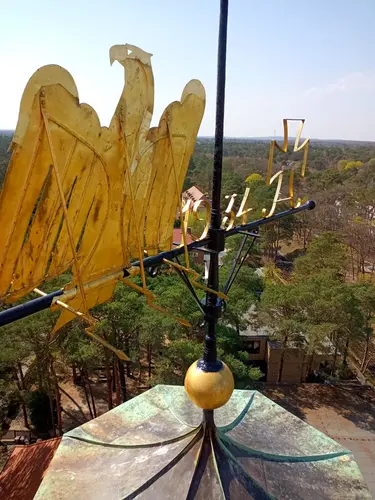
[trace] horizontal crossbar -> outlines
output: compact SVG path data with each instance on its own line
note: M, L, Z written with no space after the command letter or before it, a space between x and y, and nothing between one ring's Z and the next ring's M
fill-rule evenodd
M5 310L0 312L0 327L48 308L52 305L55 297L76 293L75 288L66 292L59 290L17 306ZM225 238L253 230L259 227L276 221L288 216L307 210L311 210L315 208L315 202L311 200L296 208L292 208L274 215L234 227L224 233ZM143 263L144 267L149 269L159 266L166 260L171 260L184 253L184 246L164 252L162 252L157 255L143 259ZM130 269L124 269L119 271L119 278L133 276L139 274L140 261L133 262ZM210 236L203 239L195 241L187 245L188 251L192 251L207 246L210 242ZM83 285L91 289L92 283ZM105 281L105 277L101 277L100 281Z

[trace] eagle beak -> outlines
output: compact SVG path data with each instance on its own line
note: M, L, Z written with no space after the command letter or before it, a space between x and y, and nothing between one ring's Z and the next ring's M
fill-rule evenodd
M126 44L124 45L115 45L111 47L109 52L110 58L110 64L112 65L114 61L118 61L121 65L127 59L131 58L132 59L136 59L140 60L143 64L151 66L151 58L152 54L146 52L133 45Z
M119 61L120 62L126 59L128 54L127 45L115 45L110 48L109 54L110 58L110 64L112 65L115 61Z

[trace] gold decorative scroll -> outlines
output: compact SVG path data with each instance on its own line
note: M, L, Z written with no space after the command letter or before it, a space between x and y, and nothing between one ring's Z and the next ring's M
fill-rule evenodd
M275 193L270 210L262 209L262 216L266 218L272 216L275 212L277 204L284 201L288 201L291 208L299 207L301 203L301 198L295 199L294 188L295 169L284 170L282 169L273 174L273 161L275 148L284 153L288 152L288 121L300 121L292 152L304 151L302 163L300 167L300 176L305 177L310 139L306 139L300 144L301 136L305 119L283 119L284 134L282 147L275 140L271 141L266 180L266 185L276 184ZM236 218L239 224L246 224L248 220L248 214L257 207L251 207L250 187L246 187L238 210L235 211L234 206L237 200L237 193L224 196L228 201L227 207L223 210L221 227L228 231L236 224ZM182 223L183 233L187 232L189 218L191 214L197 219L205 221L205 228L199 239L203 239L207 236L210 222L211 206L207 200L197 201L192 209L191 199L187 201L182 208ZM280 197L282 190L283 183L285 176L288 181L288 196L283 198ZM204 218L199 217L198 212L201 204L206 208Z
M222 219L221 227L224 229L229 230L234 226L236 214L233 210L233 208L237 195L238 194L234 193L231 195L226 195L225 198L230 200L229 201L228 205L224 212L225 215Z
M301 198L295 199L294 190L294 180L295 170L293 169L288 170L289 176L288 197L280 198L281 188L284 176L286 172L282 169L274 174L272 173L273 167L274 152L276 147L281 153L287 153L289 140L288 131L288 121L300 121L295 140L292 152L297 152L303 150L304 154L300 172L301 177L305 176L310 139L305 139L300 145L300 140L305 120L306 119L283 119L283 127L284 131L283 140L283 144L281 147L275 139L271 141L267 172L266 181L267 185L276 184L275 196L270 210L263 209L262 212L263 217L269 217L273 215L275 211L277 203L285 201L289 201L290 208L298 207L301 203Z
M46 281L72 268L73 280L55 305L63 310L55 329L60 328L76 314L81 314L91 324L95 324L89 313L90 308L111 298L117 282L123 275L122 269L131 267L131 258L143 260L145 248L149 256L171 249L176 208L180 207L181 190L205 107L205 91L199 80L191 80L184 88L180 101L172 102L165 110L157 127L150 128L154 103L154 85L150 54L132 45L118 45L110 48L110 62L118 61L125 68L125 84L109 127L102 127L93 108L79 102L77 88L71 75L62 67L51 65L40 68L29 80L22 98L17 126L11 147L12 155L3 188L0 194L0 226L2 230L2 242L0 246L0 299L10 302L20 299ZM141 264L142 290L151 304L155 298L147 291L144 270Z

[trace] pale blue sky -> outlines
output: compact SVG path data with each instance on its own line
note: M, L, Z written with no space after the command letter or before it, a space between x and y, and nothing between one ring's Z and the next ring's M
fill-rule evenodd
M260 136L281 135L283 117L306 117L306 134L312 137L375 140L375 0L256 0L230 0L229 12L227 90L225 132L226 136ZM110 67L108 51L113 44L133 43L151 54L155 80L155 107L153 124L157 123L162 111L168 103L179 98L184 85L192 78L199 78L207 90L207 106L199 135L213 135L216 76L216 58L219 0L90 0L13 0L0 0L1 24L0 128L15 128L21 94L28 79L37 68L48 63L60 64L70 71L76 81L82 102L87 102L95 108L103 125L108 125L123 85L123 68L117 63Z

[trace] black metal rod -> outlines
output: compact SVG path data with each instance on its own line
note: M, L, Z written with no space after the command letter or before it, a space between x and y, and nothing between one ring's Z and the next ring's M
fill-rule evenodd
M243 249L249 235L245 235L242 240L239 248L234 259L231 270L228 277L223 289L223 292L226 294L232 278L235 271L237 265L240 260Z
M0 311L0 327L17 320L33 314L44 309L48 309L51 305L54 297L62 295L65 292L62 290L58 290L47 295L27 302L18 306L15 306L4 311ZM228 231L224 231L224 238L232 236L240 232L257 228L262 225L268 224L283 218L300 212L306 210L311 210L315 208L315 202L311 200L299 207L287 210L274 215L268 218L259 219L240 226L235 227ZM173 260L175 257L184 253L184 247L180 247L166 252L162 252L155 256L145 258L143 261L145 268L153 268L163 263L164 259ZM188 250L191 251L199 247L209 245L211 241L210 237L201 240L195 241L188 245ZM132 267L140 267L140 260L132 263ZM128 270L124 269L124 277L129 276Z
M218 291L219 287L219 252L224 249L224 232L221 228L221 197L222 169L224 126L225 96L226 66L227 38L228 12L228 0L221 0L220 5L220 10L218 44L217 79L216 111L213 178L211 219L209 232L211 239L209 248L215 252L210 254L210 258L208 280L208 287L214 290ZM222 365L217 360L216 331L216 326L218 317L216 303L217 305L217 295L209 291L206 298L206 312L205 317L207 330L206 332L203 358L199 364L200 368L206 371L217 371Z
M228 12L228 0L221 0L220 5L219 33L218 38L217 82L216 109L214 152L213 180L212 193L211 222L211 229L219 230L221 225L221 195L222 173L223 144L224 132L225 96L226 66L227 36Z
M258 228L260 226L274 222L287 216L294 215L302 211L309 210L313 210L315 207L315 202L311 200L296 208L292 208L269 217L260 219L238 226L236 226L229 230L223 232L224 238L230 237L243 231L247 231ZM171 260L176 256L184 254L184 246L164 252L162 252L157 255L143 259L144 268L150 268L161 264L164 259ZM210 245L212 241L210 235L206 238L195 241L187 245L189 251L202 247ZM131 266L140 267L140 261L134 261ZM126 276L127 271L123 270Z
M202 306L202 304L194 289L194 288L185 272L177 268L176 269L176 270L179 276L190 292L202 314L206 313L205 312ZM178 264L181 264L177 256L176 260Z
M229 293L230 289L238 274L243 265L253 246L256 240L254 237L251 243L240 261L238 266L225 289L224 288L224 293L227 295Z
M5 325L33 314L45 309L48 309L51 305L54 297L62 295L64 292L61 288L61 290L56 291L42 297L37 298L27 302L0 312L0 327Z
M309 200L304 204L298 207L289 209L266 218L259 219L255 221L250 222L244 225L234 227L231 229L225 232L225 237L231 236L240 232L241 231L247 231L269 223L274 222L285 217L290 215L294 215L302 211L309 210L313 210L316 205L313 200Z

